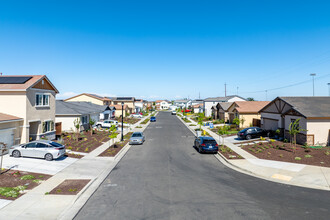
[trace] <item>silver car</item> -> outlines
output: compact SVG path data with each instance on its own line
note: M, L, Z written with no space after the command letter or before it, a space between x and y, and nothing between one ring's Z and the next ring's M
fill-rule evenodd
M134 132L131 136L129 142L130 145L137 144L143 144L144 140L145 142L145 137L143 133L144 132Z
M59 158L65 155L65 146L55 142L46 140L37 140L39 141L34 141L24 144L13 146L9 149L9 155L15 157L28 157L43 158L47 160L48 161Z

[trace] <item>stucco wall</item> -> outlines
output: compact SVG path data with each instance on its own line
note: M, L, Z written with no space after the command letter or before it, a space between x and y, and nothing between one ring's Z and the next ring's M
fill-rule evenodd
M55 120L55 122L61 122L62 124L62 131L67 132L75 132L76 130L76 128L74 126L74 120L79 119L81 122L81 117L79 116L69 115L67 116L57 116ZM86 128L87 130L87 125L83 126L81 126L80 130L84 130ZM89 121L89 118L88 119Z
M211 111L212 106L214 106L219 102L204 102L204 107L205 115L206 117L210 117L212 114L212 109Z
M330 119L318 120L313 120L309 119L307 122L307 134L313 134L314 136L314 144L317 145L329 145L329 137L330 123Z
M239 119L241 120L243 117L245 120L244 124L243 122L243 127L241 123L240 125L240 128L249 127L251 126L249 125L253 125L253 119L260 119L260 115L258 114L239 114Z
M44 133L43 134L42 126L43 122L51 120L51 121L55 122L55 109L56 111L55 91L51 90L31 89L29 89L26 94L26 113L27 111L26 120L26 125L29 125L29 121L40 121L39 127L38 130L38 136L43 135ZM43 106L37 107L36 104L36 94L38 93L47 94L51 95L49 97L49 106ZM55 133L53 132L47 132L45 135L49 137L47 138L54 139L55 137ZM29 138L29 135L27 131L27 137L25 138Z
M101 105L103 105L103 101L99 100L95 98L90 97L90 96L85 95L81 95L76 97L75 97L68 100L66 101L74 102L72 101L81 102L90 102L94 104Z

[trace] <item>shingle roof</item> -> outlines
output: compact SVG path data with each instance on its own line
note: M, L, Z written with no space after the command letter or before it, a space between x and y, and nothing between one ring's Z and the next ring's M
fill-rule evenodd
M228 100L230 100L232 98L236 97L240 98L244 100L247 100L239 96L235 95L230 95L232 96L220 97L212 97L204 99L204 102L228 102Z
M88 102L66 102L62 100L56 100L56 115L79 115L88 114L99 113L103 112L109 108L108 106L104 105L98 105Z
M227 111L229 107L234 103L232 102L221 102L219 103L218 103L224 111Z
M135 98L133 97L114 97L113 100L116 101L135 101Z
M23 120L23 119L12 115L1 113L0 114L0 122L10 121L17 120Z
M268 104L271 102L267 101L235 101L237 102L233 102L238 106L235 109L240 113L257 113Z
M0 78L3 77L32 77L24 83L20 84L12 84L14 83L8 84L0 84L0 91L4 91L11 90L15 91L16 90L20 90L25 91L39 82L40 80L45 79L47 80L54 89L55 92L58 93L58 91L56 88L45 75L8 75L4 76L0 76Z
M116 110L122 110L122 105L120 104L116 104L118 105L111 105L108 107L115 107ZM127 109L128 107L128 105L126 104L124 104L124 109Z
M192 100L185 99L183 100L176 100L173 102L181 102L186 103Z
M329 96L325 96L321 97L313 96L315 97L279 97L277 98L281 99L293 107L293 109L297 111L306 117L330 117L330 98Z

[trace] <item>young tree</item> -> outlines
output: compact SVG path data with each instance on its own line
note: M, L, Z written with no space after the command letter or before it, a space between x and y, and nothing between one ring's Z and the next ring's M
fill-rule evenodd
M80 124L81 122L79 118L75 119L73 123L74 123L74 127L76 128L76 140L78 140L80 129Z
M6 144L2 142L0 142L1 159L0 168L0 174L2 174L2 170L3 158L3 154L5 153L6 149Z
M222 125L218 131L219 137L219 141L220 143L220 138L222 135L222 145L224 145L224 136L227 135L230 128L229 126L224 125L223 127Z
M94 120L90 118L89 120L89 124L91 133L92 136L93 133L93 125L95 124L95 120Z
M238 117L236 117L233 119L233 123L236 124L237 128L239 128L240 120Z
M249 97L248 96L247 101L255 101L255 99L251 97Z
M245 121L246 121L244 117L242 117L240 121L241 127L243 127Z
M292 140L291 140L293 136L294 143L294 147L296 147L296 138L297 134L303 131L308 131L305 129L301 129L300 124L299 126L300 118L299 118L294 121L290 123L289 127L290 141L291 147L292 145Z

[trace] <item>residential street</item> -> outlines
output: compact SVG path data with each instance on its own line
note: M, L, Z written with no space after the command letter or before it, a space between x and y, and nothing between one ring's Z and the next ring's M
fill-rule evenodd
M143 145L133 146L97 190L77 215L75 219L328 219L330 214L330 192L290 186L267 181L239 173L226 167L211 154L199 154L193 147L194 136L180 120L169 112L159 112L156 123L151 123L145 131L146 141Z

